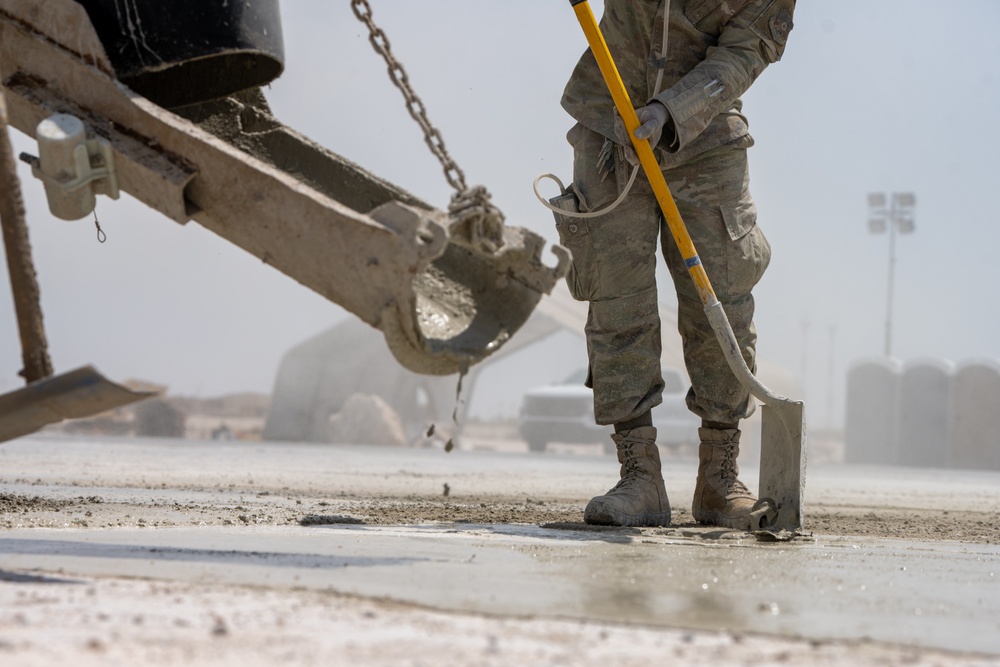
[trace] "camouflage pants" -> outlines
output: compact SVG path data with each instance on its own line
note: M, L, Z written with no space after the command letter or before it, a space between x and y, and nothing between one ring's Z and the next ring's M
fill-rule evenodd
M560 242L573 252L573 266L567 278L573 298L590 303L586 332L596 423L609 424L633 419L661 402L661 331L656 287L657 238L673 281L678 303L678 325L685 363L692 385L686 400L690 410L705 420L730 423L749 416L755 408L750 396L733 375L710 326L693 283L666 225L648 182L640 172L629 195L612 213L587 220L556 215ZM748 189L749 179L746 150L753 140L746 138L708 151L683 164L663 172L718 297L730 321L750 369L755 369L754 301L751 292L770 262L770 246L756 223L756 209ZM581 211L598 210L615 200L624 187L631 169L618 148L612 152L613 170L610 174L598 165L608 163L604 137L578 124L567 136L574 149L574 189Z

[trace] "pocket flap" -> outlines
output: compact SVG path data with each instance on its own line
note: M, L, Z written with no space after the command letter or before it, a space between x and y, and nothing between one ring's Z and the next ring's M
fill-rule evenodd
M699 0L688 7L684 13L693 24L696 24L711 12L723 4L724 0Z
M736 200L722 206L721 210L728 233L731 239L735 241L741 238L751 231L757 222L757 211L755 203L750 193L746 191Z

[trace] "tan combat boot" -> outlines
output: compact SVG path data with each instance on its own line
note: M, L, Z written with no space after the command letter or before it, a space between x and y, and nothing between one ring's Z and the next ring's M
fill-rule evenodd
M593 498L586 507L584 517L586 524L633 526L666 526L670 524L671 513L662 475L659 453L656 443L656 427L647 426L636 428L621 434L611 435L617 447L618 460L621 464L621 480L607 494Z
M692 509L693 518L700 523L716 525L741 530L750 530L750 512L757 499L738 478L739 470L737 462L740 434L738 429L720 430L700 427L699 467Z

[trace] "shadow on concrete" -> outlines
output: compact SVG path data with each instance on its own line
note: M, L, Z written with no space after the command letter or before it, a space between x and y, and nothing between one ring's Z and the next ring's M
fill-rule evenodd
M249 565L273 567L328 569L344 567L363 567L409 565L432 560L426 558L392 557L337 556L331 555L274 552L164 547L154 546L109 544L66 540L0 539L0 554L50 556L67 556L87 558L130 559L182 562L195 562L232 565Z
M358 518L345 515L324 515L310 514L302 517L299 521L299 525L304 526L335 525L363 525L367 522Z
M7 583L13 583L50 584L77 585L84 583L83 581L38 575L27 574L9 571L0 569L0 582Z

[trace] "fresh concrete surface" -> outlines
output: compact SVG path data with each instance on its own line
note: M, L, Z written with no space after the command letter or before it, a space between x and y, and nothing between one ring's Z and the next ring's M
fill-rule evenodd
M624 631L622 656L643 657L641 636L652 633L673 650L708 640L715 648L689 664L742 664L753 653L742 638L764 642L761 655L782 663L781 652L802 664L1000 664L1000 556L994 519L1000 507L1000 473L824 465L809 469L806 512L825 518L811 536L788 543L763 543L746 534L696 526L683 511L693 487L694 460L667 459L666 484L679 513L672 527L657 529L589 529L580 522L585 499L613 484L617 466L612 458L588 452L534 455L516 451L443 450L155 440L71 439L36 436L0 446L0 521L0 598L4 603L0 644L20 665L60 656L58 640L43 641L41 608L52 618L79 612L70 625L97 638L96 657L145 655L147 639L109 636L101 619L130 608L142 616L167 604L150 592L136 592L132 607L115 592L156 584L189 601L211 595L217 609L230 609L226 638L234 639L262 620L236 624L240 603L250 610L262 604L309 607L320 595L330 607L347 611L368 604L391 604L396 625L419 627L430 614L446 614L451 627L468 629L482 618L508 624L515 635L550 623L562 629L509 653L465 654L459 636L453 636L457 664L523 664L525 654L548 656L543 664L585 664L601 652L573 653L587 635ZM304 640L319 657L337 653L322 633L363 632L364 617L349 616ZM237 643L214 658L189 645L208 664L247 664ZM389 664L373 638L357 664ZM436 664L427 645L415 646L409 664ZM940 539L936 529L949 521L965 526L956 539ZM281 624L254 629L281 642L288 616ZM896 522L920 523L906 533L919 539L894 539ZM153 664L182 664L180 658L168 656ZM754 470L745 464L745 480L754 485ZM80 588L96 591L89 603Z

